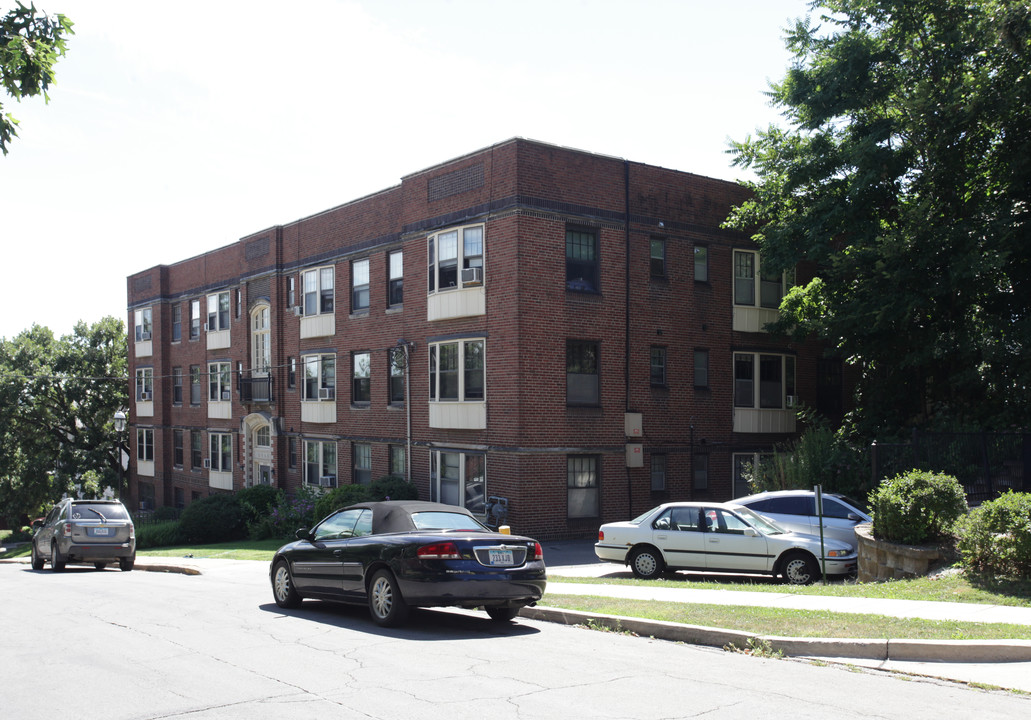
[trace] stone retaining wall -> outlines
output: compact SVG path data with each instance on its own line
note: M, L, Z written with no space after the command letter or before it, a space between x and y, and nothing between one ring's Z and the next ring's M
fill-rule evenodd
M855 528L858 541L858 582L871 582L925 576L933 565L944 558L941 549L936 547L903 545L881 541L873 537L871 524L863 524Z

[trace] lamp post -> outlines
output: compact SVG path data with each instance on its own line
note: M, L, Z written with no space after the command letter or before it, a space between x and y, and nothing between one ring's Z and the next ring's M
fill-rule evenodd
M128 455L122 442L122 433L126 430L127 424L127 420L125 412L120 409L115 412L113 419L114 428L117 434L117 440L119 479L118 495L121 500L123 492L126 489L126 466L123 460L123 452Z

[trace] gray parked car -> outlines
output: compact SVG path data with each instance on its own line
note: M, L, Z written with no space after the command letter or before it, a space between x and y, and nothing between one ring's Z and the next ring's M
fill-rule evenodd
M98 569L104 569L107 564L117 562L122 571L133 570L136 554L136 544L134 524L128 512L121 502L112 500L79 500L64 498L52 509L45 519L35 521L32 525L36 528L31 547L31 565L34 570L42 570L46 562L50 562L52 571L62 571L68 563L81 564L92 564Z
M765 492L736 499L733 502L771 519L788 530L820 536L820 523L815 504L815 492L808 490L785 490ZM855 546L857 542L854 528L859 524L871 522L871 517L859 508L859 503L839 494L823 493L823 533L825 538L832 538Z

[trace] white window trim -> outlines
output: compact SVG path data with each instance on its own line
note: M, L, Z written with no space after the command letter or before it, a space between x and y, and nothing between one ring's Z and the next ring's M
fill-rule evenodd
M208 398L209 402L227 402L232 400L232 364L229 362L223 362L213 362L208 364ZM217 389L212 397L212 382L213 378L217 384ZM229 375L223 379L223 371ZM228 392L229 398L225 397Z
M430 454L430 489L432 501L446 503L447 501L442 498L441 487L441 455L458 455L459 459L458 465L459 475L457 479L459 496L462 501L461 507L465 507L475 514L483 516L486 509L483 504L488 496L487 489L489 485L486 457L485 453L467 453L460 450L448 449L431 449ZM479 504L470 509L465 501L468 496L468 487L471 479L466 477L467 463L467 457L483 457L483 491L475 496L479 498Z
M233 464L233 450L232 433L228 432L209 432L209 453L210 469L212 472L231 473ZM228 467L222 467L222 445L227 443L229 452ZM218 444L217 453L215 448L216 441Z
M786 433L795 432L796 424L795 396L788 391L792 388L797 394L797 359L795 355L775 352L734 352L732 358L732 375L735 384L733 394L733 431L744 433ZM780 406L771 408L760 406L761 356L775 356L781 358L780 369ZM750 356L752 360L752 396L750 405L738 405L737 390L736 364L739 356Z
M207 332L219 332L229 330L231 322L231 300L229 290L207 295ZM224 327L221 321L222 307L221 308L223 296L226 301L226 321ZM214 313L212 309L213 302L215 307Z
M339 457L339 453L335 442L330 440L304 439L302 448L303 456L303 482L307 485L320 486L320 478L324 476L331 476L333 479L328 487L337 487L339 484L339 474L338 469ZM320 474L313 482L308 473L308 450L310 445L316 445L318 448L318 463L320 470ZM325 449L326 444L334 446L334 461L333 472L322 475L323 471L330 468L326 468Z
M152 340L153 326L153 311L152 307L148 307L135 310L134 315L134 335L136 343L148 342Z
M452 292L470 287L479 287L485 284L486 279L485 274L486 236L484 223L476 223L462 226L456 226L443 229L427 237L427 251L432 247L432 255L428 263L428 271L433 273L433 285L432 289L427 288L429 295ZM441 288L440 283L440 238L453 233L457 233L456 276L455 284ZM476 229L480 229L480 254L465 256L465 232ZM479 278L463 281L463 270L476 268L480 269ZM479 258L478 264L466 267L467 261L472 261Z
M334 265L325 265L306 269L300 273L300 305L303 317L314 317L320 315L334 315L336 306L335 286L336 282L336 270ZM323 311L322 306L323 284L323 270L329 270L332 284L332 309ZM306 282L308 275L313 275L315 284L314 290L315 296L315 312L308 312L307 301L308 290Z
M314 353L300 356L300 375L299 382L301 390L301 402L335 402L339 371L336 353ZM317 381L317 388L316 397L309 397L307 386L307 370L309 363L314 364ZM326 358L332 358L334 362L333 386L324 383L323 366ZM332 394L328 392L324 398L322 390L332 390Z

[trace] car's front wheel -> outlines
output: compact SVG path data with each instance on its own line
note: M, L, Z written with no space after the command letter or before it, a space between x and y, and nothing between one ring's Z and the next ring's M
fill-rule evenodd
M44 567L45 559L41 556L39 554L35 541L33 541L31 548L31 566L33 570L42 570Z
M65 569L66 561L65 557L61 553L55 540L51 545L51 569L55 572L60 572Z
M485 607L486 612L491 619L496 622L510 622L516 617L519 611L519 608L507 607Z
M395 576L388 570L384 569L375 573L369 586L368 599L370 612L375 622L383 627L393 627L401 624L407 619L409 608L401 594Z
M799 552L793 552L784 558L782 569L783 576L790 584L801 585L809 585L819 578L820 574L815 558L807 553Z
M282 608L296 608L301 604L302 598L296 591L293 586L287 562L281 559L276 565L273 572L272 582L274 598L277 605Z
M645 546L633 550L630 557L630 566L635 576L644 579L653 579L659 577L662 573L664 569L664 562L660 554L656 549L649 546Z

